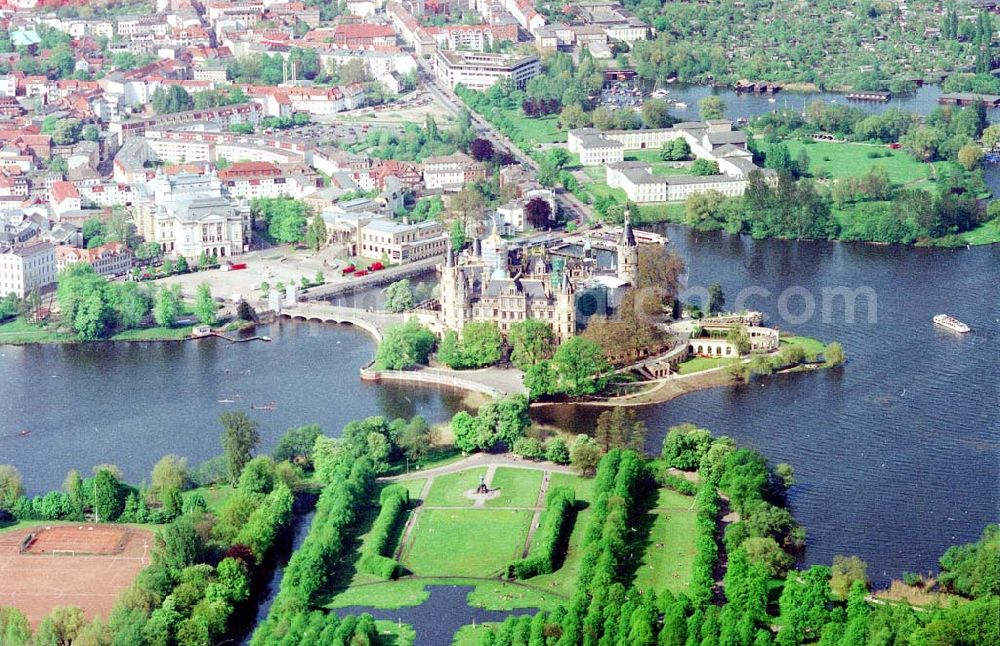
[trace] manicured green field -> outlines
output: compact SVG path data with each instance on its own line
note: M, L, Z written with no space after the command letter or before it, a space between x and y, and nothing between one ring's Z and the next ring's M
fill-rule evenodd
M696 551L694 542L696 513L692 511L671 510L664 512L655 512L656 518L650 533L647 549L636 573L636 585L641 590L653 590L658 591L666 589L676 594L688 590Z
M499 496L485 501L486 507L535 507L541 486L543 471L534 469L506 468L497 468L489 488L500 490Z
M660 510L669 510L694 511L694 500L693 496L684 495L672 489L664 487L659 490L658 497L655 505L655 509Z
M417 500L426 482L426 479L415 479L413 480L401 480L393 483L401 486L407 489L411 501Z
M653 163L659 163L663 161L660 156L660 149L652 148L646 148L648 149L631 150L624 153L623 159L626 161L643 161Z
M805 148L810 159L810 172L815 175L824 170L832 180L844 177L857 177L863 175L875 165L881 165L887 172L891 182L901 184L907 184L926 180L932 177L932 165L916 161L902 150L890 150L885 146L854 143L817 142L805 144L797 140L787 140L786 143L792 158L795 159L801 149ZM889 153L887 157L871 158L867 156L870 152Z
M347 589L335 595L327 607L332 608L340 608L352 606L367 606L383 609L391 609L421 605L429 597L429 593L424 590L427 580L423 579L404 578L396 581L386 581L372 577L362 581L355 577Z
M627 199L627 196L624 190L620 188L612 188L603 180L592 180L584 185L588 192L592 195L593 199L597 199L602 197L609 196L613 198L617 203L624 204Z
M416 575L445 577L450 576L490 577L499 574L511 560L521 557L532 515L529 511L445 510L426 509L419 513L408 546L404 549L403 564Z
M494 628L500 625L497 621L463 626L455 635L451 646L478 646L483 635L488 628Z
M416 633L412 626L408 624L399 624L396 622L385 620L380 620L375 622L376 628L379 636L378 641L378 646L411 646L415 643Z
M682 375L691 374L720 367L734 363L739 360L734 358L720 357L721 358L695 357L679 364L677 371Z
M521 608L537 608L549 610L566 603L566 599L551 592L500 580L486 580L460 577L422 578L405 577L395 581L369 579L359 580L333 598L326 607L333 609L354 606L363 606L384 609L419 606L431 595L424 587L431 586L460 585L473 587L467 598L469 606L498 611L506 611Z
M481 477L485 476L487 471L485 467L464 470L460 472L439 476L435 478L428 495L427 500L423 502L428 506L459 507L469 507L475 502L464 494L470 489L474 490L479 484Z
M651 171L653 175L666 176L690 175L691 173L690 168L686 167L675 167L668 163L660 163L658 164L654 164Z
M825 349L825 344L818 340L810 337L798 336L784 337L779 340L782 345L799 345L804 349L807 355L815 355L822 354Z
M574 489L577 500L591 502L592 500L593 479L589 478L585 478L571 474L565 473L552 473L550 477L549 490L558 486L567 486Z
M557 114L539 118L529 118L525 116L522 110L518 107L501 111L516 124L520 132L528 139L536 144L551 143L567 143L567 131L557 128L559 119Z
M973 245L995 244L1000 243L1000 217L984 224L979 227L964 234L964 237L968 244Z

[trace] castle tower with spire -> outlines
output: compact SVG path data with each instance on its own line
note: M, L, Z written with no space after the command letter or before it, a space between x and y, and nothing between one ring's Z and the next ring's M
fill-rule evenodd
M621 238L617 246L617 274L620 279L628 282L634 289L638 285L638 248L631 224L630 208L626 206L624 217L624 225Z
M449 246L444 267L441 268L440 296L439 298L444 325L450 329L461 330L471 318L471 306L465 276L458 264L455 253Z

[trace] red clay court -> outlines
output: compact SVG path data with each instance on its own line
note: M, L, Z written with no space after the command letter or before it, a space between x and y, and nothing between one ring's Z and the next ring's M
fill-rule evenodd
M119 525L71 524L42 526L0 534L0 606L16 607L25 613L34 627L54 608L61 606L76 606L82 608L89 619L98 615L106 618L120 594L149 562L153 542L151 532Z

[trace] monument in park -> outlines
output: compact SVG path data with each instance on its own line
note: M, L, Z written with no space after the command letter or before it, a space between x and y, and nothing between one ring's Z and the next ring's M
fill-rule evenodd
M485 476L480 475L480 482L478 487L476 490L476 495L484 495L489 493L489 489L485 482Z

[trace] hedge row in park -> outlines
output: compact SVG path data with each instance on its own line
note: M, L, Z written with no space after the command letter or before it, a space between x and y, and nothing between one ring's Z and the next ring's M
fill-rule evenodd
M306 614L319 601L322 594L327 588L330 574L343 554L358 510L371 490L375 477L375 472L367 456L357 456L345 451L335 459L335 463L328 468L325 475L326 485L320 494L311 530L301 547L292 556L285 571L277 598L266 621L260 624L255 632L251 643L255 645L271 644L281 640L297 623L306 620Z
M564 555L575 502L575 491L568 487L555 487L547 495L545 521L533 543L531 556L518 560L508 565L508 578L526 579L538 575L550 573L556 570Z
M386 554L392 549L394 533L409 503L409 495L407 489L399 485L389 485L380 494L380 512L372 528L368 542L363 551L357 567L363 572L385 579L394 579L399 575L400 564Z
M696 513L696 535L695 542L697 553L693 567L689 596L696 605L706 605L712 598L712 588L714 584L713 571L718 559L719 550L716 538L717 519L719 507L719 496L715 485L711 483L704 483L695 497Z

